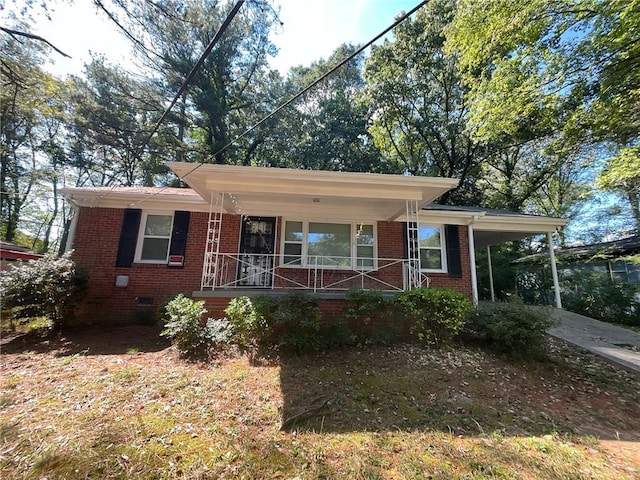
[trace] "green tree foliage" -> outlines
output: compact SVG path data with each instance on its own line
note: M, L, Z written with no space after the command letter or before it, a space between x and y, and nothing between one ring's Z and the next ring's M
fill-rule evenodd
M371 129L377 148L398 173L407 172L413 175L427 175L460 178L461 185L453 201L446 193L442 200L470 204L477 203L472 189L482 158L486 152L485 146L472 138L472 126L466 121L470 106L467 99L467 89L459 73L457 57L444 51L445 39L443 30L453 18L454 6L453 1L435 0L418 11L414 19L409 19L395 29L393 41L386 40L383 45L374 48L365 65L366 91L373 121Z
M15 237L23 206L28 201L30 193L37 180L37 162L35 152L38 141L36 132L40 121L40 109L43 99L38 86L44 82L44 74L41 69L42 53L38 46L27 41L21 42L7 35L2 35L0 39L0 81L2 85L0 92L0 216L3 239L12 241Z
M616 182L607 172L624 175L622 164L632 166L634 152L640 140L640 67L640 1L552 0L475 2L471 0L459 0L454 20L446 29L448 51L458 54L470 92L470 120L477 128L476 135L482 139L495 139L507 135L514 138L534 139L555 138L553 151L560 153L558 159L576 159L568 150L578 148L599 149L601 155L613 150L619 150L621 155L610 160L598 184L603 188L621 193L626 197L636 220L637 195L628 197L629 188ZM597 168L596 162L582 163L589 158L582 156L577 163L592 170ZM544 196L559 198L563 192L546 192ZM625 177L624 183L629 184L629 177Z
M635 231L640 233L640 146L633 147L624 147L620 149L617 155L611 157L608 161L597 179L597 183L602 189L616 193L620 195L628 201L635 223Z
M386 166L380 162L379 154L368 131L369 113L361 99L364 82L362 74L362 57L356 57L322 82L307 92L287 109L281 112L276 119L277 127L265 141L264 148L259 151L257 161L269 165L325 170L376 172L386 171ZM328 59L315 62L308 67L299 66L291 69L282 87L287 99L298 93L354 52L357 47L345 44L338 47Z
M34 239L26 246L47 250L50 244L53 227L62 208L57 199L57 189L62 180L62 171L67 159L64 147L64 134L67 124L68 85L43 72L44 55L40 43L3 34L0 38L0 81L3 85L0 89L0 236L7 241L17 241L26 236L20 234L19 228L23 229Z
M139 184L154 185L157 176L167 172L162 161L169 159L167 152L179 145L171 129L164 125L143 150L143 144L163 110L162 99L148 81L137 79L120 68L109 64L103 58L94 58L92 62L86 65L84 78L73 77L72 96L73 114L68 148L77 176L76 183L80 185L129 185Z
M262 117L269 95L264 95L264 86L269 80L266 64L268 56L276 53L269 39L270 30L276 20L274 12L266 2L247 2L226 30L194 77L181 106L175 112L179 128L178 137L188 143L195 151L184 159L220 163L246 163L250 153L262 139L258 132L223 152L219 151L238 135ZM135 49L167 99L174 95L220 27L235 2L210 0L204 2L163 0L156 2L111 2L113 15L119 16L136 42Z

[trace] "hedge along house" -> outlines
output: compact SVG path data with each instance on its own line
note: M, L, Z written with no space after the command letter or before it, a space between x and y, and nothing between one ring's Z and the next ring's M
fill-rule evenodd
M477 302L475 246L484 246L542 233L549 234L567 222L562 219L439 206L431 203L458 184L456 179L219 165L201 165L173 162L168 166L192 188L188 189L140 187L65 188L62 192L75 210L67 245L78 265L89 273L90 285L83 315L95 322L127 323L154 311L171 296L180 293L205 300L210 316L221 316L231 297L300 290L319 295L326 313L338 313L346 291L354 288L398 292L423 286L456 288Z

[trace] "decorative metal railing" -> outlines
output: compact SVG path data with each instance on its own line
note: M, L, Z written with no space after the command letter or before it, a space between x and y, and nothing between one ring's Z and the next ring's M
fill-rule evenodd
M211 259L215 263L209 271L216 274L203 278L202 290L263 288L278 289L298 289L316 292L339 292L355 288L393 292L402 291L419 286L429 287L429 277L423 272L415 271L415 262L408 259L370 258L361 258L353 259L345 257L325 256L309 256L305 258L307 264L302 267L300 258L284 264L280 255L218 253L217 260Z

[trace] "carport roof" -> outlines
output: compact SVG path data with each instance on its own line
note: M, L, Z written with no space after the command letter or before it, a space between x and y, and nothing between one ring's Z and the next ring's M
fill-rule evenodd
M509 241L518 240L532 236L554 231L568 223L567 219L520 213L477 207L465 207L430 204L422 209L432 215L439 215L445 218L459 217L467 220L473 226L475 247L483 247L500 244Z

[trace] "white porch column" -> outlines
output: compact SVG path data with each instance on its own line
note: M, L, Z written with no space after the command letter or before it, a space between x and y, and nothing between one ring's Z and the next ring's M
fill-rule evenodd
M469 259L470 263L472 291L472 300L474 305L478 305L478 290L476 268L475 251L475 247L473 227L470 223L468 226L468 229Z
M487 246L488 270L489 274L490 284L490 290L491 298L492 302L495 302L495 297L494 282L492 268L492 263L490 246L488 244Z
M552 275L554 284L555 302L557 308L561 309L562 307L557 269L554 251L553 246L552 236L552 232L547 232L547 237L549 248L549 254L550 258Z

